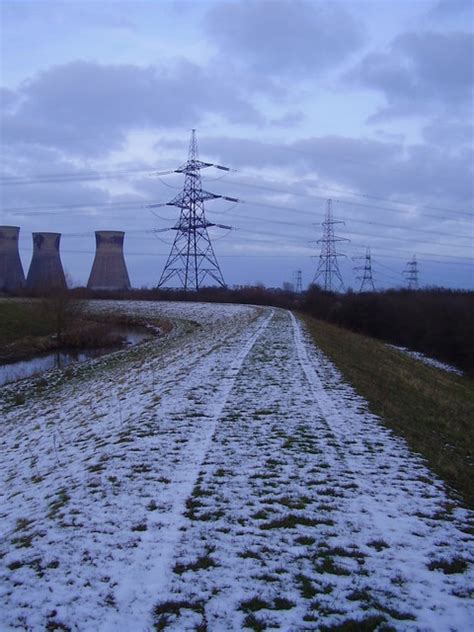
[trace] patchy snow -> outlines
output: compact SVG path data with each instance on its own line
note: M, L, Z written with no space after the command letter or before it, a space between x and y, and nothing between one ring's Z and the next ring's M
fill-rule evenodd
M414 358L422 362L427 365L461 376L463 375L463 371L451 365L429 357L420 352L410 350L405 347L388 344L385 346L387 346L401 352Z
M140 351L120 351L112 362L102 359L91 363L92 370L60 383L52 372L52 388L16 407L3 403L0 477L0 617L5 629L38 630L61 625L73 630L151 630L158 624L169 630L229 630L254 629L315 630L351 619L383 621L397 630L467 630L474 615L472 557L472 514L448 500L442 484L407 447L380 424L327 358L313 344L290 312L248 306L170 303L116 303L113 307L152 318L162 316L201 324L193 329L179 326L172 337L143 344ZM111 303L96 302L94 309L106 311Z

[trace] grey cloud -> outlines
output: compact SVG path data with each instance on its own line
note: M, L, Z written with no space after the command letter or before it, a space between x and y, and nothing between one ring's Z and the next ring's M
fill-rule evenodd
M442 206L467 212L472 202L472 161L462 152L454 153L446 166L446 149L426 144L406 146L400 142L380 142L340 136L328 136L303 139L286 145L273 144L229 138L202 138L201 146L206 159L229 163L228 157L232 155L232 166L239 168L236 173L216 182L209 182L209 190L239 198L245 202L216 218L246 232L267 233L279 231L286 243L308 244L310 239L320 236L320 228L312 223L322 221L327 197L335 199L334 209L338 218L346 220L346 226L341 228L341 235L353 240L343 251L364 254L353 250L368 244L374 248L374 257L390 249L397 251L454 253L437 242L457 242L455 237L443 237L443 232L469 235L468 217L443 213ZM287 177L261 177L259 169L266 168L271 172L276 167L291 175L292 185L286 185ZM469 241L461 238L456 254L469 256ZM387 199L404 201L408 206L390 205ZM355 203L338 203L351 198ZM403 213L389 212L398 207ZM439 210L422 208L426 204ZM355 196L350 192L358 192L361 196ZM423 234L417 230L429 231Z
M19 98L16 92L4 87L0 87L0 109L5 112L10 111L14 106L18 104Z
M469 13L472 16L474 9L471 0L440 0L429 10L429 17L444 20L452 16L458 17Z
M207 15L206 25L209 36L223 55L237 64L241 62L256 73L265 73L276 77L289 75L294 78L311 78L346 59L348 55L360 46L363 38L360 25L339 4L326 2L315 3L302 0L268 0L270 1L221 2L214 5Z
M405 147L403 143L353 138L340 136L323 136L300 140L286 145L272 145L246 140L225 138L203 139L202 145L206 155L228 164L231 155L233 166L248 172L256 168L279 167L292 171L294 176L328 184L333 187L345 188L386 198L400 198L412 204L428 204L468 209L472 203L472 154L464 150L451 150L448 161L445 147L427 143Z
M269 122L270 125L278 127L291 127L295 126L304 121L305 115L300 111L289 111L284 114L278 117L271 119Z
M128 131L133 128L194 126L210 114L217 114L232 122L260 122L259 115L251 105L239 95L238 90L231 82L217 82L208 76L205 69L186 61L178 60L170 67L140 67L133 65L102 65L90 62L77 61L51 68L24 82L17 90L22 102L15 112L4 118L2 133L4 143L35 143L58 148L75 154L102 155L121 146Z
M135 26L133 22L129 17L133 9L134 3L121 3L122 10L118 12L115 3L82 1L68 2L61 0L49 0L46 9L44 4L35 0L21 0L21 2L4 2L2 6L2 25L4 29L12 28L16 30L26 26L37 26L44 29L46 24L53 28L70 31L85 28L103 29L134 30Z
M324 170L329 165L332 172L336 170L343 175L345 168L354 171L354 167L377 166L382 161L392 160L402 153L403 146L398 143L392 143L363 139L357 139L333 135L304 139L286 144L274 144L244 139L237 139L222 137L211 139L203 139L201 143L205 151L218 155L221 160L226 156L232 156L233 165L244 167L283 167L290 168L299 173L306 173L320 169Z
M447 108L458 111L469 106L472 101L472 91L474 80L473 64L474 46L474 35L464 32L443 32L403 33L393 41L387 52L367 54L358 65L345 75L344 79L361 86L379 91L385 96L386 106L381 109L372 117L372 121L395 116L403 116L430 112Z
M423 137L428 143L439 144L449 148L458 148L472 145L474 138L474 125L472 121L464 120L455 120L438 117L425 126L422 131Z
M73 182L38 183L34 182L24 184L3 184L1 191L1 205L4 213L5 209L44 206L44 209L39 209L38 217L42 216L43 211L50 212L49 207L62 204L68 205L72 203L99 204L110 200L110 195L94 182ZM45 174L69 174L73 176L80 174L82 170L78 169L74 164L61 157L60 153L51 149L25 145L21 147L21 151L17 151L18 148L4 148L3 163L5 175L19 175L26 178L32 175L36 177ZM37 211L31 211L26 214L33 220ZM14 215L22 215L15 210Z

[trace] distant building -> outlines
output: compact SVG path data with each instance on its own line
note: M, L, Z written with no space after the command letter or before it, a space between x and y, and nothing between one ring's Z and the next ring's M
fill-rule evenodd
M42 291L56 289L66 289L67 285L59 253L61 233L39 232L33 234L33 254L27 277L26 285L29 290Z
M18 242L20 228L13 226L0 226L0 291L11 291L20 289L25 286L25 278L21 260L19 255Z
M123 252L124 237L125 233L121 231L96 231L96 252L87 287L93 290L129 290L131 286Z

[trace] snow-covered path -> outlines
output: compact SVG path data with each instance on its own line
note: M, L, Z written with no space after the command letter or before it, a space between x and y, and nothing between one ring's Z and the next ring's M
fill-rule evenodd
M288 312L239 306L135 304L128 309L153 310L202 323L194 333L171 339L166 346L148 344L141 359L60 387L49 396L3 412L0 507L2 541L0 567L0 629L143 630L237 630L244 629L323 630L352 619L366 620L367 629L432 630L468 630L473 618L473 538L467 533L473 517L447 500L442 487L414 454L380 425L351 387L343 383L336 369L310 342L297 320Z

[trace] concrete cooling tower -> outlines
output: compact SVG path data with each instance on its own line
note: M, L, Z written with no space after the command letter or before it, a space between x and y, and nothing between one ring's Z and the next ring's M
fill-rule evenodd
M20 228L12 226L0 226L0 291L10 291L22 288L25 284L25 278L19 254L18 245L18 240Z
M124 232L120 231L96 231L96 253L87 287L94 290L127 290L131 287L123 252Z
M60 258L59 249L61 233L33 233L33 254L26 282L27 288L32 290L41 291L55 289L66 289L67 287L65 276Z

